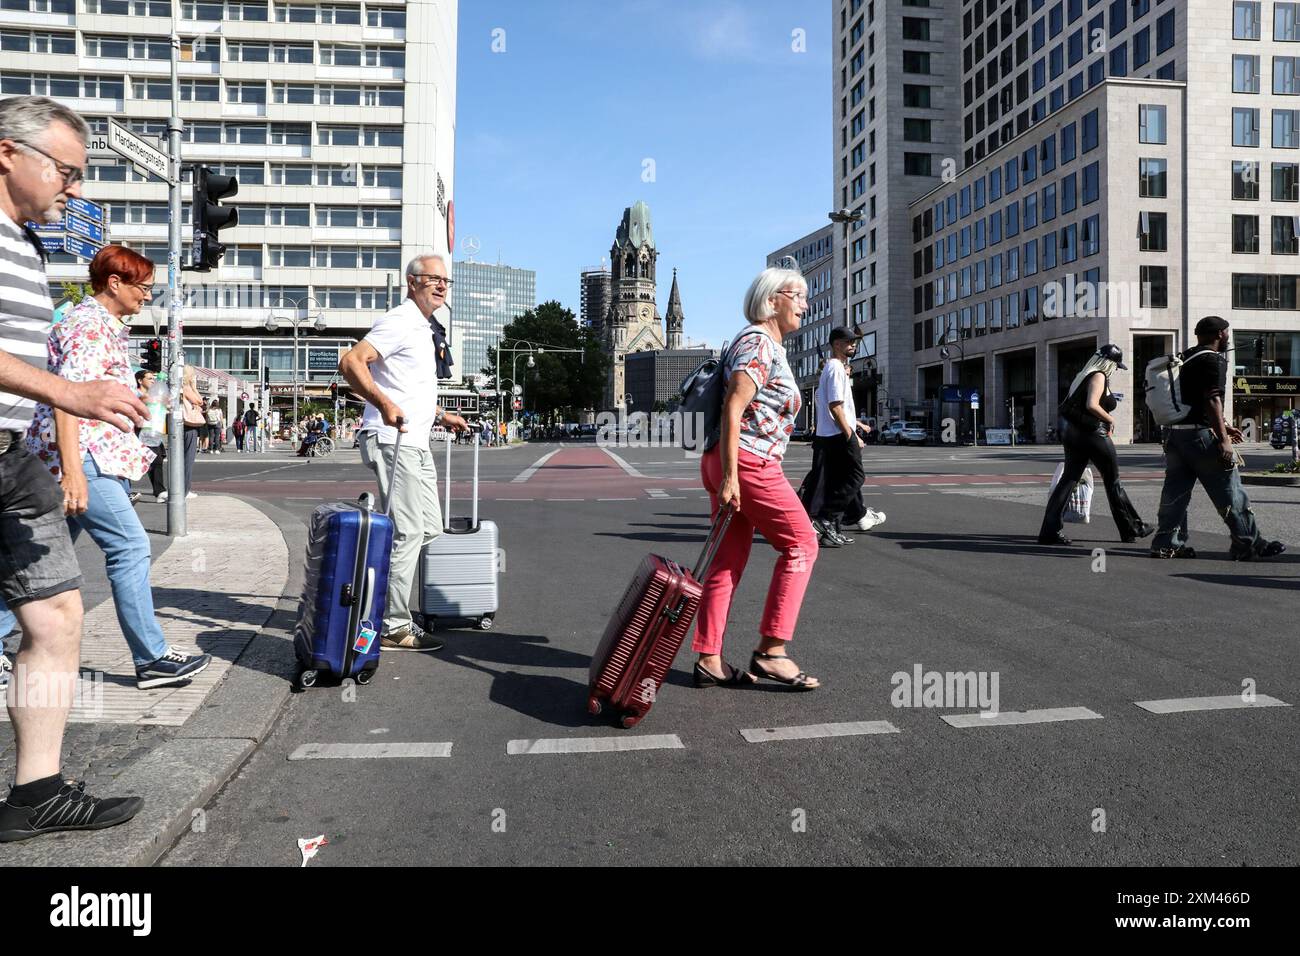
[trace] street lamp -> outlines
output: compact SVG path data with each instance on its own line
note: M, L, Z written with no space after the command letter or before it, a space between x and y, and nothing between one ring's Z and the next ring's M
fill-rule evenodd
M834 223L842 224L844 255L843 262L844 270L843 274L844 288L844 319L842 324L849 325L848 294L849 252L849 232L850 224L857 224L863 221L866 216L861 208L854 210L843 208L837 212L828 213L828 218ZM833 290L832 292L832 311L833 309Z
M496 375L496 389L499 407L499 420L504 420L504 396L501 390L500 363L501 353L514 354L517 360L519 354L529 354L528 368L536 367L532 355L543 355L549 351L554 354L580 354L585 365L585 353L583 349L561 348L533 343L526 340L510 340L501 338L495 351ZM511 348L502 348L508 342L517 347ZM517 368L512 366L512 376Z
M266 330L273 333L277 330L278 324L274 309L282 303L292 306L295 313L303 309L304 303L311 302L316 305L313 327L318 334L324 332L327 328L322 307L318 300L310 295L297 300L278 298L272 306L265 323ZM311 317L307 313L300 316L294 315L286 317L293 327L293 376L292 380L293 402L293 413L292 422L295 438L298 424L299 335L299 327Z
M519 382L517 376L517 362L523 356L517 353L512 360L512 386L518 384L520 389L520 401L521 407L523 402L523 396L524 384ZM536 363L532 353L522 353L527 355L527 359L526 368L536 368ZM518 415L512 408L512 419L517 419ZM544 348L537 348L537 354L544 354Z

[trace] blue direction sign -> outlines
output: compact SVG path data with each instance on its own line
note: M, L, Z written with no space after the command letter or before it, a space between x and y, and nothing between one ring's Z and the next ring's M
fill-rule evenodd
M64 222L60 219L57 223L40 224L30 221L26 223L28 227L38 234L48 235L61 234L65 231Z
M59 253L64 251L64 237L61 233L58 235L44 235L40 236L41 244L47 254Z
M69 197L66 207L66 212L76 215L101 225L105 223L105 211L103 206L90 201L74 197Z
M72 234L68 234L64 236L63 245L64 250L70 254L88 260L93 259L101 247Z
M103 226L85 219L78 215L69 213L65 218L66 231L70 234L84 238L102 246L106 240Z

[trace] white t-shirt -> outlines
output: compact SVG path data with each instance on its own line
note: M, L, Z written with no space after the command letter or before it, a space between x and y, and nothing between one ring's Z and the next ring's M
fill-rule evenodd
M829 407L832 402L843 402L843 411L852 427L856 423L856 412L850 378L844 363L836 358L829 358L821 375L817 391L817 419L816 436L821 437L831 437L844 434L833 416Z
M403 411L407 429L402 443L422 447L427 446L436 414L437 384L437 363L431 328L428 321L410 298L378 319L364 339L379 353L379 359L370 365L371 376L380 390ZM396 443L396 429L385 425L378 409L367 403L363 416L361 430L375 432L381 445Z

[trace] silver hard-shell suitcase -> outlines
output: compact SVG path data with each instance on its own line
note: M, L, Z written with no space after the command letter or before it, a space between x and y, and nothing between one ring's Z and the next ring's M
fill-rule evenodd
M497 525L491 521L480 521L478 515L479 443L476 435L473 444L473 488L471 516L467 519L452 519L451 473L451 441L447 440L447 451L445 469L444 532L422 549L420 567L420 609L430 627L435 619L474 619L482 630L491 630L498 607L498 578L499 542Z

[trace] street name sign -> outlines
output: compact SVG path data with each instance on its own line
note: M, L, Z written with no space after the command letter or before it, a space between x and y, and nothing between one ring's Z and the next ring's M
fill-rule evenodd
M110 149L127 159L143 172L153 174L164 180L169 178L169 162L166 154L112 121L108 125L108 136Z

